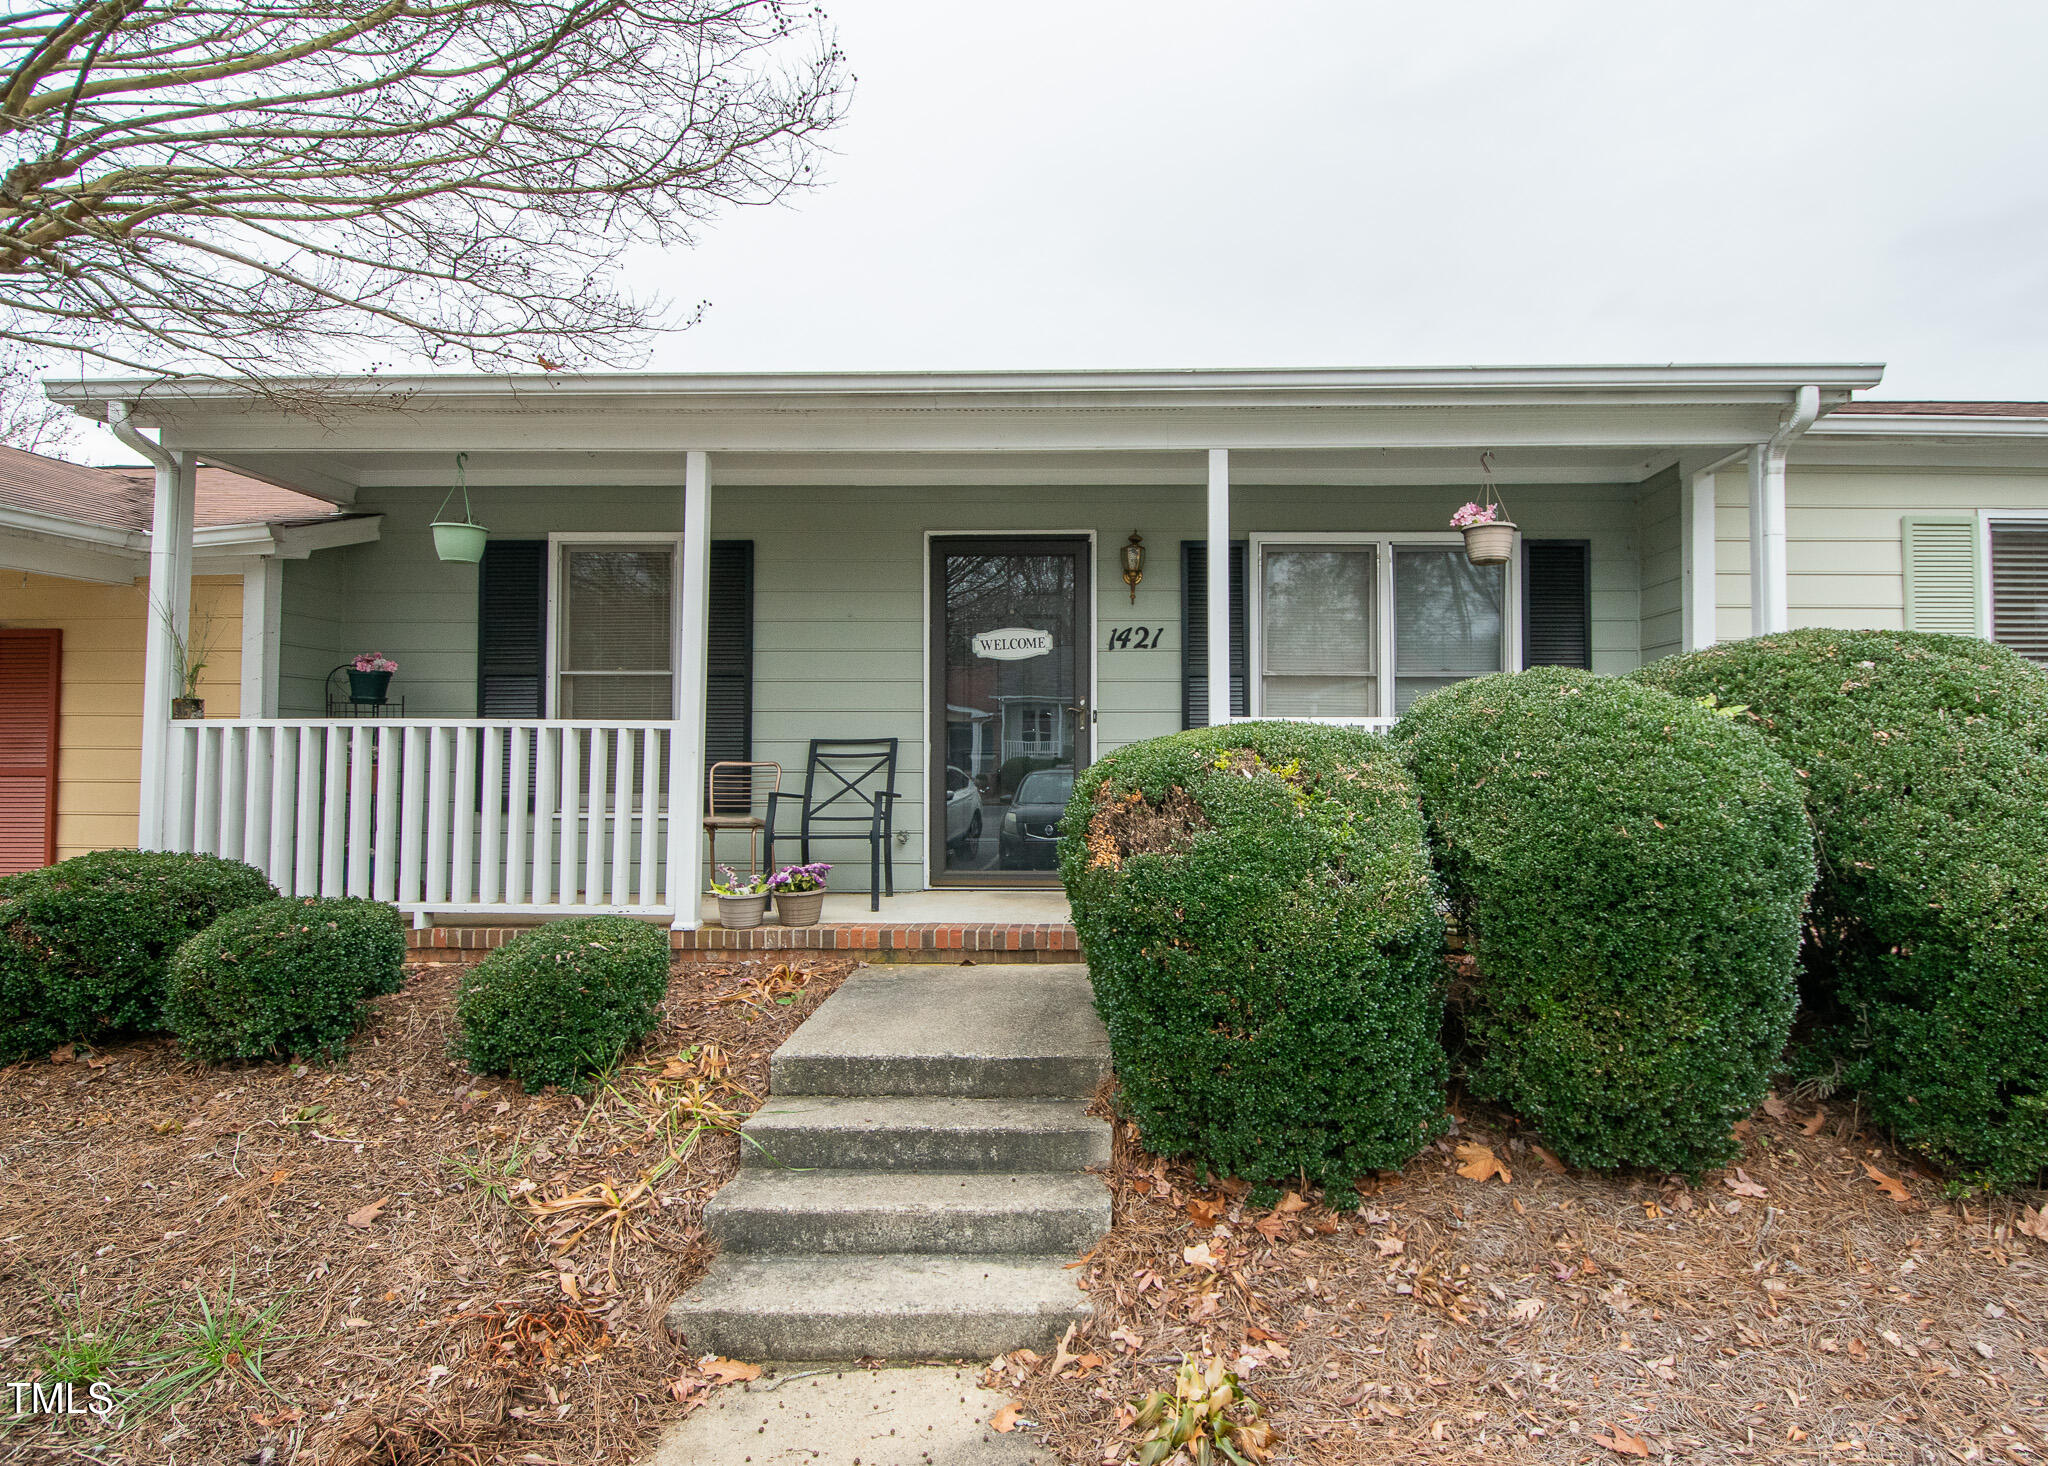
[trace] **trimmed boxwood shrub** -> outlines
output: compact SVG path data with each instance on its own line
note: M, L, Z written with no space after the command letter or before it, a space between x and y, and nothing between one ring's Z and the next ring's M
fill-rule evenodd
M209 855L104 850L0 880L0 1063L42 1053L66 1041L94 1041L113 1033L160 1028L163 981L170 958L187 939L228 912L275 898L278 893L255 867Z
M2048 676L2012 651L1976 639L1913 633L1805 630L1757 638L1655 663L1634 675L1644 683L1733 705L1796 767L1818 833L1821 859L1806 956L1822 1049L1838 1057L1875 1116L1904 1142L1995 1186L2029 1185L2048 1170Z
M210 1061L280 1057L338 1058L369 1013L369 998L399 991L403 985L404 939L396 909L370 900L283 898L231 912L185 943L172 960L166 982L163 1018L190 1056Z
M1790 1033L1802 907L1815 873L1811 836L1792 771L1751 731L1671 694L1574 670L1547 668L1462 682L1419 703L1395 730L1422 796L1437 861L1479 972L1464 1014L1474 1092L1510 1105L1568 1163L1597 1167L1633 1165L1694 1175L1737 1154L1731 1127L1760 1101Z
M608 1069L625 1049L655 1029L671 970L668 930L630 918L605 916L561 920L515 938L471 968L461 980L458 1001L458 1051L476 1073L506 1073L532 1092L552 1083L570 1090L587 1089L589 1076Z
M1183 733L1121 748L1082 774L1062 825L1060 866L1120 1081L1122 1102L1153 1151L1186 1155L1220 1173L1267 1183L1295 1177L1335 1184L1405 1162L1440 1131L1447 1064L1440 1043L1444 983L1442 915L1412 788L1386 739L1350 729L1255 722Z

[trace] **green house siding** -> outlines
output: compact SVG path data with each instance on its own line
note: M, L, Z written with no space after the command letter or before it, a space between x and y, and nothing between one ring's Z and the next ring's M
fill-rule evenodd
M923 882L927 533L1096 533L1096 752L1178 730L1181 704L1179 543L1206 534L1204 488L1193 481L1184 486L713 488L713 535L755 543L754 758L782 762L790 785L798 781L811 737L895 736L901 740L896 881L913 889ZM286 715L319 714L317 676L355 650L380 650L401 664L392 690L406 699L408 716L476 716L476 568L437 561L427 527L439 490L374 488L359 495L356 508L385 514L382 539L292 565L285 583ZM1511 487L1508 500L1527 535L1591 542L1593 663L1599 672L1627 672L1641 660L1642 555L1638 485ZM1233 533L1442 532L1465 487L1329 488L1238 485L1233 492ZM638 487L556 489L485 488L476 492L476 516L503 538L544 538L552 531L673 533L680 527L680 489ZM1122 579L1118 552L1133 529L1144 535L1148 560L1134 606ZM842 843L816 852L840 865L841 888L861 889L867 872L862 848ZM1144 626L1165 632L1149 649L1105 649L1114 629Z

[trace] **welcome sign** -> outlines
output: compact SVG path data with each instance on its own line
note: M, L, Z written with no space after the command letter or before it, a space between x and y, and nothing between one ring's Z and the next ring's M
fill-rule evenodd
M971 650L976 657L996 660L1021 661L1049 654L1053 649L1053 636L1049 630L1009 627L975 634L971 639Z

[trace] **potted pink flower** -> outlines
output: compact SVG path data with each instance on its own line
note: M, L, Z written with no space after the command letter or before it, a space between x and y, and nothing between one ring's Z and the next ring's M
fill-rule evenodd
M819 924L825 892L825 876L831 867L828 863L815 863L786 866L767 879L767 888L774 895L778 921L785 926L807 926Z
M769 883L765 875L756 875L751 871L743 877L732 866L718 865L712 887L718 901L721 926L728 930L752 929L762 924L769 899Z
M1505 517L1501 505L1493 501L1483 504L1468 501L1451 515L1450 526L1463 532L1468 560L1475 565L1505 564L1512 556L1517 526Z
M378 652L365 652L354 657L349 667L348 677L351 702L357 703L380 704L386 701L392 677L397 669L397 663Z

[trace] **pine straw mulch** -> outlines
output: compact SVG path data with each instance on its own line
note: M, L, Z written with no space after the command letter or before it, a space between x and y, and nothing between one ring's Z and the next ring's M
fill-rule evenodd
M1118 1124L1112 1175L1116 1225L1087 1261L1095 1315L1050 1361L1028 1353L1000 1358L986 1379L1019 1399L1023 1421L1075 1466L1132 1461L1140 1440L1129 1403L1154 1388L1170 1391L1181 1355L1214 1356L1234 1367L1276 1431L1273 1461L1331 1463L1482 1459L1564 1463L1647 1461L2048 1462L2048 1214L2013 1200L1956 1203L1839 1106L1773 1097L1743 1128L1745 1157L1701 1186L1566 1172L1501 1116L1467 1105L1454 1133L1400 1172L1363 1185L1363 1210L1329 1211L1316 1191L1256 1210L1240 1184L1206 1185L1187 1168L1145 1154L1131 1125Z
M0 1457L115 1462L373 1463L631 1462L717 1378L676 1353L660 1323L666 1302L699 1274L711 1254L699 1226L703 1204L738 1165L736 1125L766 1094L769 1054L852 968L848 960L677 966L660 1029L587 1100L472 1075L449 1056L456 968L416 965L403 993L386 999L339 1066L192 1065L165 1039L0 1069L0 1380L32 1380L67 1330L120 1339L123 1358L149 1360L113 1372L116 1394L137 1406L121 1430L36 1418L0 1421ZM193 1364L203 1311L257 1333L184 1397L158 1382Z

